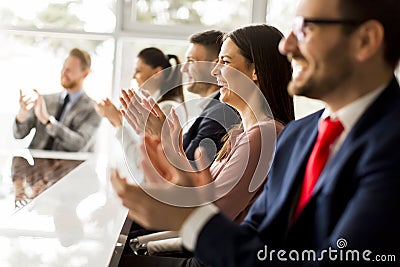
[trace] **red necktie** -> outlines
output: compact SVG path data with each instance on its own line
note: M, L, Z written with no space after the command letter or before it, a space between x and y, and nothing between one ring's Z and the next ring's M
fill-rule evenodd
M322 121L317 138L315 145L312 151L306 167L305 177L304 177L302 189L297 207L296 208L293 219L296 220L304 207L312 196L312 192L317 181L329 157L330 149L331 146L334 142L337 139L344 129L342 123L338 120L332 120L328 117Z

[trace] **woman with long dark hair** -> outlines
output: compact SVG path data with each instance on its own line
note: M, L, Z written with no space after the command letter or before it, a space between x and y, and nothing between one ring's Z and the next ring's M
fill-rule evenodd
M217 78L221 93L220 100L236 109L241 117L242 123L227 134L224 145L210 169L217 195L221 197L214 202L227 216L238 223L243 220L248 210L259 194L268 172L270 162L273 156L276 137L287 123L294 119L294 107L292 97L288 95L287 86L291 78L291 67L286 58L279 53L278 44L283 36L276 28L266 25L252 25L237 29L225 35L219 58L218 64L211 73Z

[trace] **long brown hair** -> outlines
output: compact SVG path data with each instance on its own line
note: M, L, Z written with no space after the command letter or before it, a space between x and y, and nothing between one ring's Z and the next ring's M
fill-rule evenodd
M291 66L287 59L278 50L279 43L283 36L281 32L274 27L263 24L258 25L251 25L237 29L225 35L224 40L230 38L238 47L241 55L245 57L249 63L253 63L255 67L255 72L257 76L259 84L259 88L266 100L273 115L274 119L285 125L294 119L294 105L292 97L288 93L287 88L288 84L291 79L292 71ZM232 131L230 131L223 139L225 142L222 148L218 154L216 160L219 161L225 157L229 150ZM234 128L233 131L243 127L241 125ZM266 112L268 108L266 105Z

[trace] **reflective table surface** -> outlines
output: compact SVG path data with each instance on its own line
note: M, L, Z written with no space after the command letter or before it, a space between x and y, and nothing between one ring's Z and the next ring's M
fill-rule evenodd
M17 266L108 266L113 253L122 227L126 219L127 211L121 204L120 200L113 191L107 175L107 160L105 156L82 153L70 153L43 151L26 150L11 153L7 155L1 155L0 198L0 267Z

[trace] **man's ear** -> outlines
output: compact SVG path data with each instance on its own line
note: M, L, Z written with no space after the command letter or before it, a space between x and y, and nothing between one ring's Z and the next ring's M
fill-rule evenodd
M84 69L84 78L86 78L90 72L90 70L88 67L85 71Z
M383 54L384 46L383 48L384 42L384 29L381 23L375 20L371 20L366 22L356 31L355 36L355 55L357 60L362 62L367 60L374 56L381 51Z

